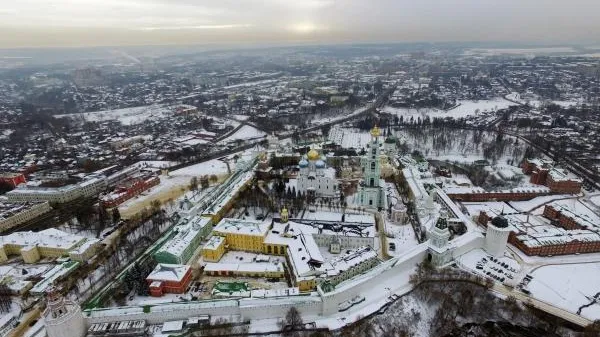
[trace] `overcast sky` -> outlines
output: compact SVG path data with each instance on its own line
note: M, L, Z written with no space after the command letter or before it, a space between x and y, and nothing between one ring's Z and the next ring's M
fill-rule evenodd
M223 43L299 43L411 41L518 41L538 43L598 43L600 39L600 0L333 0L0 0L0 48L13 47L140 45Z

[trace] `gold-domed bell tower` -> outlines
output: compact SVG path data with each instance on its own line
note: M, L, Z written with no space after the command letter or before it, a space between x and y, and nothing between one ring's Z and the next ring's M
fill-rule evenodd
M370 208L382 208L384 205L383 192L381 184L380 142L379 138L381 134L381 130L376 126L370 131L372 137L370 142L367 145L367 150L361 159L361 165L363 173L363 178L360 185L359 194L359 203L363 206Z

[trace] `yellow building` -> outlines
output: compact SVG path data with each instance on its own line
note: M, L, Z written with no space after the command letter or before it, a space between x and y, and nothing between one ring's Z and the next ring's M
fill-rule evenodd
M240 220L227 218L220 221L217 226L213 229L213 234L224 237L229 250L237 250L253 252L264 252L264 240L269 228L269 223L258 221Z
M289 231L288 223L278 223L273 227L268 222L225 218L213 230L214 237L224 237L216 244L209 242L203 249L203 254L205 261L218 262L227 250L237 250L268 254L269 255L281 255L286 257L286 263L289 268L293 284L298 287L300 291L311 291L316 288L319 271L314 268L312 264L322 264L324 260L320 253L317 245L312 236ZM278 278L284 277L284 271L273 267L265 268L264 264L256 264L248 263L242 264L212 263L208 262L204 270L208 275L225 276L269 277ZM282 218L286 220L286 212L282 212Z
M202 256L204 261L214 262L218 262L225 253L225 238L220 236L212 236L204 246L202 249Z
M315 289L317 285L316 278L312 277L308 277L306 278L300 278L296 280L296 283L298 287L301 292L311 291Z
M21 255L25 263L34 263L43 258L57 258L63 256L68 256L70 252L76 249L88 241L85 237L74 235L52 228L37 232L16 232L9 235L0 237L0 262L6 261L10 255ZM95 249L96 245L89 244L87 249ZM84 257L89 255L84 252Z
M50 211L51 209L48 202L44 201L45 202L26 202L12 203L0 202L0 232L7 230L21 224L32 220Z
M40 260L40 253L37 247L38 246L28 246L21 248L20 252L24 262L27 263L34 263Z

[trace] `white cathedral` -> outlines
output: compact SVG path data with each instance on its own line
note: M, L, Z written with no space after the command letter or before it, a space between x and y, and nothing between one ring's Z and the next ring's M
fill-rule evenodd
M338 186L338 182L335 176L335 169L327 166L325 156L318 153L315 149L311 149L299 162L299 172L297 180L297 193L310 194L316 197L334 197L339 195Z
M381 171L380 150L381 144L380 137L381 131L376 125L371 131L371 140L367 145L367 152L361 159L361 165L363 174L363 178L359 184L358 203L362 206L370 208L385 208L386 203L384 190L385 182L381 177Z

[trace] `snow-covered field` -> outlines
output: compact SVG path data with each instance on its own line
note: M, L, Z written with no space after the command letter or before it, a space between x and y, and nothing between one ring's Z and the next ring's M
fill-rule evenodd
M189 166L170 172L169 175L173 177L188 176L188 177L214 174L218 175L220 174L227 173L227 167L226 163L222 161L217 159L207 161Z
M599 206L600 208L600 194L599 196L595 196L590 198L590 201L597 206Z
M469 49L464 52L465 55L489 55L487 56L496 55L508 54L517 55L537 55L559 53L573 53L577 51L571 47L541 47L539 48L473 48Z
M246 140L260 138L265 137L266 133L253 127L248 125L243 125L240 129L230 136L224 139L223 142L227 142L239 140Z
M531 273L533 278L528 287L534 297L538 299L552 304L572 312L576 313L580 307L590 303L595 295L600 299L600 263L589 263L587 264L574 264L545 266L538 269ZM581 315L592 320L600 319L600 303L599 302L582 310Z
M168 176L160 175L160 184L125 202L118 207L123 217L127 217L137 212L142 208L150 205L153 200L158 200L164 203L167 199L178 199L188 189L192 177L199 177L205 175L210 175L214 174L219 177L228 173L227 166L223 161L214 159L169 172ZM233 161L230 168L234 169Z
M506 98L520 103L524 104L528 103L530 106L538 108L543 105L546 101L543 101L538 98L524 98L520 94L516 92L512 92L506 96ZM557 100L553 101L547 101L549 103L552 103L560 106L564 108L568 108L583 103L583 101L576 100L566 101L560 101Z
M444 110L432 108L397 108L386 106L383 109L384 112L403 117L404 122L412 118L416 121L419 117L422 119L428 116L433 119L437 117L442 118L450 117L455 119L485 114L509 107L516 104L503 98L497 98L492 100L478 100L480 101L464 100L458 101L458 106L449 110Z
M365 148L371 137L368 132L362 132L358 129L352 129L342 128L338 126L331 127L328 137L330 140L340 145L344 148L351 148L358 149Z
M551 195L547 196L543 196L537 197L527 201L512 201L508 203L512 206L516 210L521 212L526 211L531 211L555 200L574 198L577 198L570 195Z
M147 120L163 118L172 114L172 112L169 108L162 105L152 105L146 106L112 110L84 113L73 114L55 115L56 118L69 118L73 120L83 120L88 122L95 121L99 122L112 120L116 120L125 125L132 125L141 123Z

